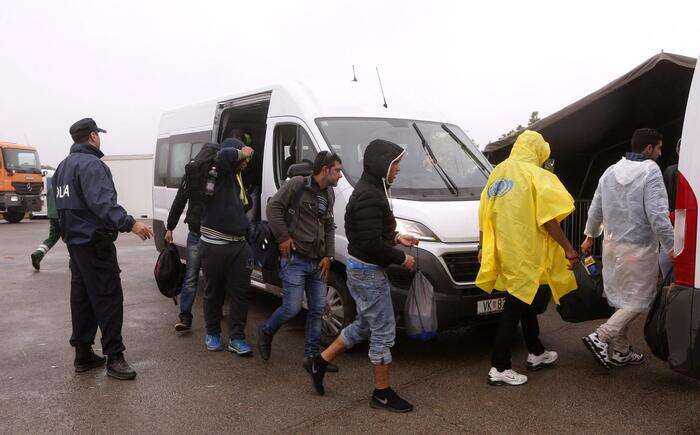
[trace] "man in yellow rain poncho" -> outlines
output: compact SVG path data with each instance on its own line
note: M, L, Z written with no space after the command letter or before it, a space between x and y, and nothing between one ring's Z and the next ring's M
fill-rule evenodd
M556 352L546 350L540 340L537 315L531 306L541 284L548 284L556 303L565 294L576 288L575 278L570 269L578 260L578 255L561 229L560 222L574 210L573 198L554 174L541 167L551 154L549 145L538 132L526 130L518 137L508 158L493 170L482 193L479 212L481 243L480 257L481 265L476 284L485 291L499 290L508 292L500 321L492 355L492 365L488 380L491 385L521 385L527 382L527 377L511 370L510 346L519 321L521 325L528 350L527 367L534 370L553 365L558 356Z

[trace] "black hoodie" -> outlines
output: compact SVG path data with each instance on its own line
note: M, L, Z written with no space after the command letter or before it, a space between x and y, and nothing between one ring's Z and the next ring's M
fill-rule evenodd
M363 173L352 194L346 209L345 220L345 231L349 242L348 251L350 255L361 261L385 267L391 264L402 264L406 259L405 253L395 247L396 229L396 222L387 197L388 181L388 173L392 163L404 154L404 150L396 144L385 140L378 139L371 142L364 153L364 168Z

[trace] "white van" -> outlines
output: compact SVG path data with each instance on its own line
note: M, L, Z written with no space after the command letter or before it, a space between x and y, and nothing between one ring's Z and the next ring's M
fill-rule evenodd
M344 230L345 207L355 184L362 173L364 148L374 139L380 138L392 141L407 149L400 175L390 191L392 205L400 232L413 234L422 240L416 254L420 268L434 284L440 329L444 329L467 322L491 322L502 308L502 296L486 294L473 284L480 265L477 261L479 197L492 167L462 129L444 118L439 112L429 110L426 103L410 103L404 98L390 96L385 107L378 85L350 81L331 86L310 88L297 82L263 88L168 111L162 114L154 158L153 214L157 248L162 249L167 215L184 172L185 164L196 155L205 142L220 142L237 128L251 135L257 159L245 175L247 184L254 186L252 220L266 219L265 206L287 177L288 166L305 160L313 161L318 151L325 150L336 152L343 159L344 176L335 190L336 253L329 284L323 330L326 335L335 335L355 317L355 308L345 284L345 268L348 242ZM395 310L400 322L406 295L412 276L399 267L391 267L387 272L392 285ZM260 289L280 295L280 280L274 273L254 271L252 285ZM175 244L184 249L188 225L179 224L174 235ZM439 164L433 165L426 148L433 152ZM416 130L420 131L427 145L423 144Z
M678 166L679 172L676 196L674 251L676 257L674 261L675 285L692 289L700 289L700 265L697 261L698 240L698 206L697 195L700 191L700 72L696 68L691 86L684 120Z

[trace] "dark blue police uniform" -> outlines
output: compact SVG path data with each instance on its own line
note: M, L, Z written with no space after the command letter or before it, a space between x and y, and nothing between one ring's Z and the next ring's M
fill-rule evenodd
M118 232L130 232L136 221L117 203L117 195L109 168L100 160L104 153L89 144L76 144L71 147L69 156L60 163L54 175L56 202L62 237L67 246L70 255L72 336L69 343L74 347L89 346L93 345L98 325L101 331L102 352L106 355L119 354L125 350L121 333L123 318L123 294L118 263L114 243Z

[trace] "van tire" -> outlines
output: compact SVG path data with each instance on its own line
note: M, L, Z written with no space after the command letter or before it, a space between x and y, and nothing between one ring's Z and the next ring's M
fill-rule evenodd
M23 209L10 209L4 213L4 218L7 222L12 223L19 223L24 217L25 213Z
M322 318L322 333L321 342L324 344L330 344L338 335L340 331L354 321L356 314L356 309L354 301L349 292L344 274L333 270L329 272L328 285L328 290L326 298L326 304Z

